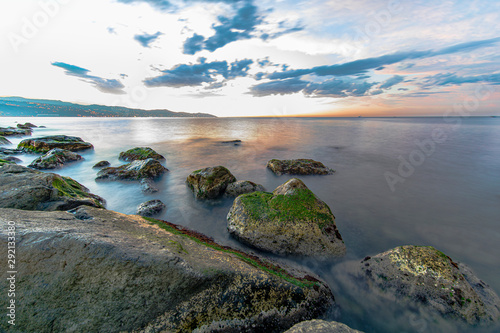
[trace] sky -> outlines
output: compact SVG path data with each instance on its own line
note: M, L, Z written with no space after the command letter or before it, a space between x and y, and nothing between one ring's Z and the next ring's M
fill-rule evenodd
M0 0L0 96L15 96L40 99L53 99L84 104L114 105L135 108L209 113L219 116L437 116L500 115L500 1L425 1L369 0L347 1L323 0L304 1L286 0L25 0Z

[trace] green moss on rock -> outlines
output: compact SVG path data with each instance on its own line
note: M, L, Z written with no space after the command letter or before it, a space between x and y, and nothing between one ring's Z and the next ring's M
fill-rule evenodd
M137 147L128 150L119 154L119 159L124 161L143 160L150 158L161 161L161 160L165 160L164 156L163 156L159 154L151 148L147 147Z

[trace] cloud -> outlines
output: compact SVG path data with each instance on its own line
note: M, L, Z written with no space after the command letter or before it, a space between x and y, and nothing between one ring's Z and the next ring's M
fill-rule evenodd
M172 4L170 1L164 0L116 0L119 2L126 4L138 3L142 2L147 3L153 7L153 8L158 9L163 11L168 10L172 8Z
M147 87L155 87L164 86L178 88L188 86L200 86L206 83L211 84L206 87L214 89L222 87L220 83L239 77L245 77L253 61L249 59L245 59L233 62L229 64L225 61L206 62L206 58L199 58L197 64L179 64L168 70L161 71L163 74L157 77L149 78L144 81Z
M499 42L500 38L492 38L494 39L483 40L458 44L435 51L431 50L421 51L416 51L398 52L391 54L376 57L357 60L341 64L314 67L309 69L298 69L272 73L266 76L270 79L283 79L303 76L309 74L314 74L318 76L344 76L365 73L369 70L378 68L387 65L398 63L406 60L427 58L441 55L445 55L460 52L469 52L480 48L492 46Z
M80 78L84 81L90 83L95 86L99 90L104 93L119 94L126 94L123 90L124 86L120 81L113 79L105 79L95 76L93 76L88 74L90 71L84 68L73 65L60 62L53 62L52 65L64 69L66 75L75 76Z
M137 41L144 47L149 47L151 43L155 41L159 36L164 35L159 31L154 34L149 34L145 33L141 35L135 35L134 38Z
M250 90L250 93L254 96L260 97L272 95L283 95L295 93L299 92L306 88L309 82L294 78L284 80L267 82L253 86Z
M435 86L439 86L460 85L468 83L487 83L495 85L500 85L500 73L484 75L470 76L458 76L454 73L445 73L443 74L439 74L432 76L426 77L423 82L422 87L428 89Z
M404 80L404 77L399 75L395 75L393 76L382 83L379 87L381 89L388 89Z

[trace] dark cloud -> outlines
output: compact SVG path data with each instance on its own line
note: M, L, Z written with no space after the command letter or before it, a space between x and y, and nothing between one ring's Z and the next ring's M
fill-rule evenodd
M245 59L233 62L229 64L225 61L206 62L206 58L200 58L196 64L179 64L168 70L164 70L160 76L147 79L144 81L146 86L153 87L164 86L171 87L200 86L204 83L210 83L208 87L219 88L222 86L215 83L223 83L227 80L230 80L239 77L245 77L253 61L249 59ZM219 81L222 76L223 80Z
M159 31L154 34L149 34L145 33L141 35L135 35L134 38L137 41L144 47L149 47L150 44L156 40L159 36L164 35Z
M441 55L445 55L459 52L470 51L485 47L493 46L500 41L500 38L494 38L492 39L463 43L437 50L398 52L391 54L377 57L362 59L346 63L327 66L320 66L307 69L287 70L270 74L266 77L270 79L284 79L303 76L309 74L314 74L318 76L344 76L365 73L369 70L374 69L408 60L426 58Z
M423 88L430 88L436 86L461 85L468 83L486 83L496 85L500 85L500 73L484 75L472 76L458 76L454 73L447 73L443 74L439 74L432 76L426 77L422 85Z
M381 89L388 89L404 80L404 77L399 75L395 75L393 76L382 83L379 87Z
M123 90L124 86L120 81L113 79L105 79L95 76L89 75L89 70L74 65L68 64L61 62L53 62L52 65L58 67L65 69L65 74L78 77L82 79L83 81L88 82L95 86L99 90L104 93L121 94L126 94Z

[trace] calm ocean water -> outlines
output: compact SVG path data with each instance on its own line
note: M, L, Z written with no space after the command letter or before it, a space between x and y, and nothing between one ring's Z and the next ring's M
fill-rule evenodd
M132 214L140 203L152 199L161 199L168 208L159 218L197 230L214 238L219 243L249 250L230 238L226 230L226 217L233 200L225 199L210 203L196 201L184 181L191 171L209 166L224 165L240 180L250 180L262 184L269 192L292 177L276 176L265 168L268 159L310 158L321 161L337 171L333 176L300 176L310 189L331 207L339 230L346 243L348 253L345 259L322 263L311 260L284 259L291 265L301 265L317 273L331 285L340 307L329 316L366 332L402 331L407 332L471 331L433 322L429 318L410 315L402 309L397 316L392 309L372 312L363 300L352 300L340 287L342 283L334 272L342 261L356 260L402 245L432 245L454 259L470 266L478 276L500 294L500 118L445 119L441 118L358 118L354 119L298 118L226 118L215 119L157 118L0 118L1 127L27 121L48 127L35 130L33 137L57 134L76 135L94 144L96 150L82 153L85 160L56 171L61 175L70 176L107 200L107 209ZM91 167L99 160L109 160L114 167L123 163L117 160L119 152L137 146L149 146L166 157L166 165L170 171L157 184L161 191L154 194L143 195L137 182L94 182L96 171ZM23 165L28 165L35 156L22 155ZM225 144L220 141L242 139L241 145ZM497 326L484 331L499 331ZM386 178L389 174L392 189ZM14 139L16 145L21 139Z

